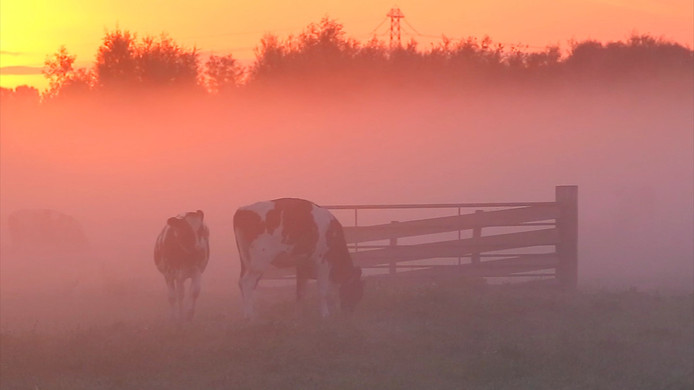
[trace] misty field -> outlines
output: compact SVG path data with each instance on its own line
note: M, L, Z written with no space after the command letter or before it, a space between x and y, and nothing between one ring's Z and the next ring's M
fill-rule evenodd
M87 95L38 105L0 104L0 326L0 388L5 389L556 389L691 389L694 385L694 219L694 153L692 67L682 76L646 71L621 82L591 76L591 67L579 78L553 78L551 83L452 84L443 89L415 77L408 86L349 86L350 79L337 77L340 87L273 84L226 97L168 94L167 89L141 95ZM284 197L305 198L320 205L509 202L550 201L559 184L579 187L578 224L579 292L569 293L538 285L490 285L452 275L444 280L367 280L365 300L352 318L318 319L315 301L300 320L295 315L293 287L263 288L258 324L243 323L236 283L240 265L233 235L233 214L240 205ZM211 253L194 322L179 327L169 322L165 285L151 258L155 239L170 216L202 209L210 232ZM21 253L9 238L9 218L16 211L56 210L80 223L87 243L81 252L56 254L41 235L23 239L37 253ZM409 220L398 210L384 222ZM370 216L359 214L360 227L370 224ZM345 227L356 217L343 215Z
M488 285L480 281L451 276L445 279L429 280L394 279L369 281L365 300L353 317L337 316L327 320L318 319L314 284L310 286L305 316L296 318L292 287L262 288L259 301L260 319L253 325L240 319L240 301L236 293L214 291L202 293L198 315L192 323L176 326L168 321L164 290L101 291L90 294L23 297L3 295L3 323L0 373L2 389L306 389L350 388L407 389L690 389L694 384L694 297L691 293L663 294L633 290L587 290L571 293L536 284ZM20 326L19 318L34 320Z

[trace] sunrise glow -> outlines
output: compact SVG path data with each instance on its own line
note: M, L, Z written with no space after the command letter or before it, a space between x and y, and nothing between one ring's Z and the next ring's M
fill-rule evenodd
M8 88L26 84L43 89L48 83L40 73L46 56L56 52L62 44L77 57L76 66L90 67L105 32L118 28L125 29L142 36L166 33L182 45L198 48L202 54L231 54L240 61L253 62L255 49L263 35L268 33L283 37L298 33L307 25L327 16L343 24L347 35L361 41L368 41L374 34L385 41L388 27L383 21L388 10L396 4L389 1L362 1L348 2L305 0L290 3L266 0L233 2L218 0L161 2L151 1L86 2L74 0L51 1L39 0L24 1L8 0L0 3L0 65L2 69L0 86ZM647 0L632 1L604 0L588 2L577 0L562 1L536 0L527 2L477 1L435 1L431 2L401 1L397 3L406 17L403 26L403 40L415 39L423 49L445 36L452 39L489 36L497 42L528 45L532 49L557 44L567 49L569 40L595 39L601 41L620 40L635 32L666 38L690 47L694 44L694 4L688 0L674 0L666 2Z
M694 3L690 0L399 0L235 0L0 0L0 389L20 389L694 389L694 180ZM403 13L400 39L390 33Z

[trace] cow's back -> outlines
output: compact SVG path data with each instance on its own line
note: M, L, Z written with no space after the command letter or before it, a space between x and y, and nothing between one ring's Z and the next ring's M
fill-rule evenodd
M297 265L295 259L312 258L317 262L327 261L331 267L330 275L332 280L338 282L348 277L353 266L345 241L342 226L330 211L306 200L294 198L283 198L274 200L259 202L239 208L234 216L234 226L237 243L242 262L246 266L252 265L262 269L270 263L280 267ZM289 256L282 257L286 252Z

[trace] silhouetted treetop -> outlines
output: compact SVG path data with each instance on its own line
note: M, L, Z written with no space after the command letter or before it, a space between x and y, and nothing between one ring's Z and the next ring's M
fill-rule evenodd
M600 83L624 80L673 80L679 78L691 80L694 72L694 51L679 44L647 35L633 35L624 41L602 43L597 41L571 42L569 51L564 56L557 45L533 51L522 45L506 45L494 42L490 37L455 39L443 37L441 41L422 50L414 39L402 47L393 48L375 37L363 43L348 37L341 23L325 17L317 23L310 23L300 34L282 39L274 35L265 35L255 50L255 62L246 69L231 55L211 55L199 66L200 54L196 49L183 48L167 35L137 39L136 34L118 29L105 34L97 53L93 70L73 68L75 58L63 47L46 61L44 72L51 85L47 96L96 90L148 89L166 87L189 89L200 87L212 93L226 93L261 86L283 86L327 88L337 84L389 84L436 85L442 88L459 89L472 85L485 87L511 82L539 83L590 79Z
M108 88L119 87L131 87L138 83L137 45L136 40L136 35L126 31L115 30L111 32L107 32L100 47L97 54L95 68L99 86Z
M199 61L197 49L186 49L180 46L169 37L164 34L158 38L148 37L144 38L138 47L137 58L140 79L143 84L150 86L171 86L192 87L196 85L198 77L198 61Z
M40 94L37 88L26 85L20 85L13 89L9 88L0 87L0 100L2 108L10 107L14 108L18 106L31 107L38 105L40 102Z
M693 51L675 43L652 37L648 35L633 35L625 42L611 42L604 44L591 40L573 44L569 55L565 61L565 65L570 71L582 74L625 77L630 76L643 76L654 75L662 72L694 70L693 65Z
M49 98L55 98L61 96L71 96L83 94L89 91L94 83L94 74L89 70L82 68L74 70L73 66L76 59L76 55L70 55L65 47L61 46L59 50L51 56L47 57L44 64L43 74L49 80L49 88L44 95Z
M244 69L231 55L219 56L215 55L211 55L205 63L204 83L208 91L212 93L227 93L234 90L242 84L244 75Z
M138 41L136 35L127 31L115 30L106 34L98 51L95 67L98 87L107 90L128 88L179 87L194 87L198 80L198 53L196 49L185 49L164 33L159 37L145 37Z

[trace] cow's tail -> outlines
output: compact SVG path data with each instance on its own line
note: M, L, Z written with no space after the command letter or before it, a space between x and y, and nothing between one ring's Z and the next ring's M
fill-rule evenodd
M242 237L243 233L239 230L235 230L235 237L237 249L239 254L240 262L240 273L239 278L243 277L245 273L246 267L246 261L242 247L243 244L241 243L243 239Z
M234 213L233 224L235 239L240 261L240 279L244 275L247 267L247 263L249 260L249 255L248 250L249 244L247 240L250 227L250 224L248 211L240 209Z
M163 250L164 243L168 230L168 226L166 226L159 234L155 243L153 256L154 262L156 266L160 272L165 273L166 271L166 267Z

